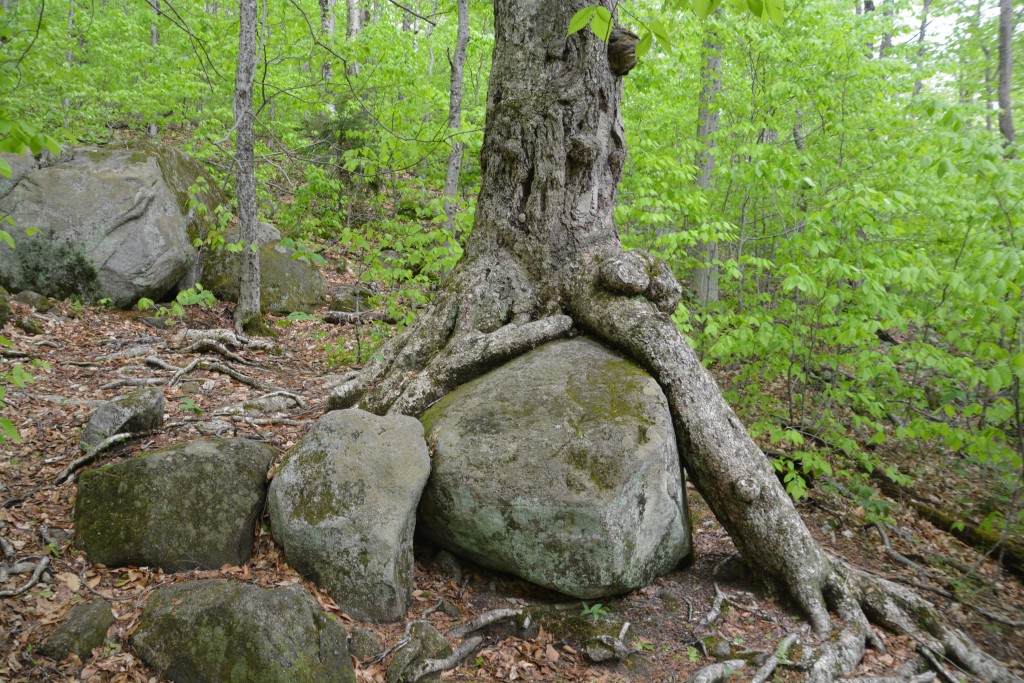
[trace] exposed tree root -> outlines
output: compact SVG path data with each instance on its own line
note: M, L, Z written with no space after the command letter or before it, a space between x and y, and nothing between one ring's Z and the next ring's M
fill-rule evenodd
M729 660L710 665L699 670L692 676L688 679L687 683L721 683L731 679L733 675L743 669L746 664L745 660Z
M473 652L483 641L483 637L475 636L462 643L449 657L442 659L426 659L405 676L405 682L410 683L415 683L428 676L455 668L459 663Z
M679 286L665 268L642 252L631 252L602 262L593 261L568 267L557 276L563 285L557 301L563 312L513 296L497 316L492 313L503 290L499 285L487 297L481 284L492 270L476 277L462 271L460 285L444 292L407 333L391 340L357 377L339 386L328 401L329 410L359 404L372 412L418 415L450 390L536 346L569 334L573 325L625 353L657 379L667 397L681 458L688 474L751 567L758 569L767 586L785 588L807 615L819 636L833 635L814 652L807 665L809 681L831 681L854 671L867 646L884 649L870 623L916 638L923 649L954 662L979 679L1003 683L1020 680L982 651L962 632L948 625L929 603L905 587L869 575L826 553L810 534L765 457L722 396L717 385L667 314L679 301ZM513 272L505 283L513 293L525 290ZM725 667L703 677L695 680L719 680ZM474 293L464 301L456 301L459 289Z
M789 634L778 644L775 650L757 671L751 680L751 683L764 683L769 680L780 662L787 659L787 654L792 645L798 641L798 636L795 634Z
M62 484L66 481L81 468L89 464L99 457L105 451L114 446L141 435L141 433L128 433L126 432L113 435L105 439L95 447L91 448L82 456L68 464L58 475L54 480L54 484L58 485Z
M26 592L38 583L44 571L48 568L50 561L49 557L44 556L30 569L24 566L28 563L18 563L12 568L8 568L8 574L25 573L28 571L32 572L31 576L27 582L17 589L7 590L0 591L0 598L16 597Z
M506 609L497 609L484 613L469 621L448 631L445 635L450 638L463 638L467 635L498 622L522 616L524 610L518 609L504 608Z

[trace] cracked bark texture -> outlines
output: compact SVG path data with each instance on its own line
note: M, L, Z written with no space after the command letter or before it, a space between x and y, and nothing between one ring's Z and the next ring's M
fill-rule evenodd
M495 43L482 157L483 181L473 228L463 257L428 308L405 333L390 340L360 374L331 394L329 410L359 405L372 412L418 415L453 388L540 344L581 330L628 354L657 378L668 398L684 467L751 567L769 585L791 594L822 635L834 626L830 607L843 623L841 633L818 652L810 679L824 681L851 671L868 643L878 644L867 621L926 635L936 652L950 656L985 680L1013 681L1013 675L975 648L962 648L967 636L947 627L926 602L831 557L814 541L770 466L668 315L678 304L682 290L667 266L640 251L623 254L613 221L613 204L626 153L620 109L623 82L609 71L605 45L588 30L565 37L571 15L593 1L497 0L495 4ZM614 11L612 0L599 3Z

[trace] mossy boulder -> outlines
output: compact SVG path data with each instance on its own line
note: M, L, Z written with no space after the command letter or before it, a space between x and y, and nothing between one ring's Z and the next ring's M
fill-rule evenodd
M24 290L14 295L12 300L29 306L39 312L46 312L52 309L53 305L49 298L36 292L29 290Z
M249 584L210 579L158 588L148 599L131 642L142 660L165 678L178 682L203 683L356 683L347 647L347 633L336 619L322 612L309 594L298 586L268 590Z
M289 564L324 588L343 609L357 619L381 622L403 620L411 599L413 563L412 543L417 506L431 466L421 423L407 416L376 416L360 410L345 410L326 413L289 453L270 486L269 505L273 537L283 547Z
M61 661L73 653L83 660L87 659L93 649L102 645L108 629L115 621L110 604L103 600L93 600L73 608L64 624L57 628L39 649L40 654Z
M161 427L163 423L165 399L162 390L156 387L143 387L104 403L96 410L84 428L78 443L84 452L96 447L106 439L120 433L140 433L155 430Z
M219 567L224 564L242 564L250 557L257 520L263 508L267 485L266 476L274 457L274 450L267 444L240 438L208 438L170 447L86 472L80 477L74 513L77 546L86 552L92 562L113 566L150 566L172 571Z
M270 223L261 223L259 233L260 255L261 311L273 314L285 314L295 311L312 312L323 305L326 295L326 280L317 267L305 258L293 258L294 250L280 245L281 237L279 231ZM222 300L238 301L241 254L223 248L204 255L201 278L203 285ZM234 243L240 240L238 226L232 226L226 232L224 238L227 243Z
M85 298L108 297L115 306L128 307L142 297L159 300L195 283L198 254L191 241L204 235L212 223L215 207L225 200L206 177L199 163L176 149L145 141L106 147L80 148L48 164L24 164L16 183L0 195L0 214L11 216L16 249L0 244L0 283L15 290L30 289L60 299L74 293ZM195 198L206 206L205 212L190 204L189 188L194 185L204 185ZM38 234L27 235L31 228L39 228Z
M636 364L590 340L580 338L547 344L457 389L433 406L422 418L432 455L432 474L419 505L419 529L435 543L482 565L513 574L568 595L588 599L624 593L647 584L671 569L692 550L687 507L672 423L666 399L657 382Z
M343 312L359 312L371 310L370 300L373 295L369 290L363 287L350 285L344 285L336 288L331 291L331 301L329 306L329 310Z

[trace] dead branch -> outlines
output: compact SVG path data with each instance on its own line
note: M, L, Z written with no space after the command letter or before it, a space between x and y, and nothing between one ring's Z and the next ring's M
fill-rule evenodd
M274 425L293 426L302 426L308 424L311 420L300 420L288 418L261 418L247 417L243 415L227 413L217 413L217 417L223 417L234 422L239 422L256 426L270 426Z
M449 657L442 659L427 659L415 667L411 672L407 674L405 680L409 683L416 683L427 676L449 670L454 668L483 642L483 637L475 636L462 643Z
M927 672L925 673L909 677L897 676L867 676L845 679L845 683L931 683L936 677L935 672Z
M0 348L0 357L9 358L26 358L30 357L30 354L26 352L20 351L14 349Z
M81 468L95 460L99 455L113 446L124 442L141 435L141 433L119 433L109 437L96 446L90 449L82 456L68 464L54 480L54 484L58 485L62 484L70 477Z
M0 591L0 598L15 597L26 592L38 583L43 573L48 567L50 563L50 557L44 556L35 567L29 580L20 588L10 590Z
M467 635L497 622L521 616L523 613L523 609L517 609L505 608L503 609L497 609L484 613L460 626L455 627L447 632L446 636L450 638L462 638Z

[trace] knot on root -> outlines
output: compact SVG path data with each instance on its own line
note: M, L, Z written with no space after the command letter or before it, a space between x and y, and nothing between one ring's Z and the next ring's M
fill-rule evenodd
M682 289L667 264L640 250L633 250L604 261L600 267L600 282L607 290L631 296L642 295L654 303L660 311L670 314L674 311L682 296Z

